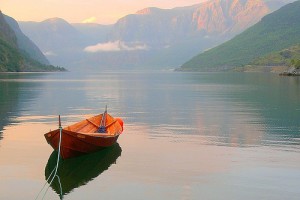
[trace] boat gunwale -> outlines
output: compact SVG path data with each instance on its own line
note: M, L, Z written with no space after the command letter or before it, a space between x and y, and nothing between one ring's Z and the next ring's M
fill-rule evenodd
M122 134L123 133L118 132L118 133L111 135L113 134L101 133L96 133L98 132L92 133L80 132L76 132L64 129L62 129L62 133L68 134L68 135L76 137L77 135L90 136L88 137L99 138L110 138L118 136ZM60 129L56 129L56 130L51 131L43 135L48 136L46 135L50 134L52 135L48 138L52 138L57 134L59 134ZM79 138L78 137L76 138L81 139L83 138Z

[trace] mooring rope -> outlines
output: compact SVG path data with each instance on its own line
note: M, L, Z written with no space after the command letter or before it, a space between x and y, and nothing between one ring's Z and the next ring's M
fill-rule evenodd
M47 192L55 177L57 177L60 185L60 190L61 196L62 198L62 188L60 183L60 179L58 175L57 174L58 167L60 158L61 145L62 137L62 128L60 118L60 114L59 117L59 131L60 135L59 136L58 153L57 158L57 162L55 167L50 174L41 190L39 192L35 199L36 200L37 200L41 193L44 189L53 172L55 171L55 172L42 198L42 200L43 200Z
M60 178L57 174L56 177L57 177L60 188L60 199L64 199L63 198L62 188Z

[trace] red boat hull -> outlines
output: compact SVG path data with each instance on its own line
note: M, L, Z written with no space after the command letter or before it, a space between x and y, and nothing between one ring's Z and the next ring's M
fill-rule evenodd
M119 136L120 135L110 136L104 136L106 135L101 136L101 133L96 133L100 135L98 136L94 136L87 135L65 130L62 130L61 150L60 150L62 159L65 159L89 153L95 152L107 147L111 146L116 143ZM47 141L53 148L53 149L58 150L59 136L59 129L58 129L45 134L45 137Z
M84 120L75 124L62 129L62 133L60 153L61 157L65 159L89 153L95 152L107 147L111 146L117 142L117 140L123 129L119 122L107 114L108 121L110 125L107 129L107 133L97 133L97 126L100 122L102 117L101 115L96 116L92 118ZM44 135L48 143L52 146L54 150L58 150L59 146L60 131L61 130L57 129L49 132ZM83 133L82 130L90 130Z

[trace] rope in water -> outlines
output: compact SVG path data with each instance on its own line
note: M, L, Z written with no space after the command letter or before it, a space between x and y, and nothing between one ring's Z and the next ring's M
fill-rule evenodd
M62 128L60 118L60 114L59 117L59 140L58 151L57 162L55 167L50 174L46 181L44 185L36 197L35 200L37 200L41 193L44 189L53 172L55 171L55 172L45 192L42 198L43 200L45 196L48 191L49 188L53 181L55 177L57 177L59 182L61 195L62 198L62 190L59 177L57 174L57 173L60 157L61 144L62 138Z

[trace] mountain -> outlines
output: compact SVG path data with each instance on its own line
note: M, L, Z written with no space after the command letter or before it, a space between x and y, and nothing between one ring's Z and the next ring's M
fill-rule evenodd
M71 49L78 46L85 46L80 43L82 36L74 27L64 20L59 18L53 18L40 22L19 22L20 27L22 31L38 45L46 55L52 54L56 54L60 51L64 49ZM74 45L74 40L76 42Z
M18 23L12 18L8 16L4 15L5 20L12 29L14 32L17 38L17 45L19 48L20 49L27 53L32 58L38 61L43 64L49 65L50 63L37 46L25 35L23 33L19 27Z
M96 43L93 35L100 32L96 29L100 26L85 25L87 26L81 25L81 26L76 24L72 25L63 19L59 18L52 18L39 22L19 22L20 27L23 32L37 44L37 45L44 53L50 61L52 63L56 65L61 65L69 67L78 65L77 63L84 59L84 53L83 49L87 46ZM102 41L99 33L98 41Z
M118 21L114 26L109 39L113 41L118 40L126 42L142 41L148 45L169 45L180 40L192 37L199 37L226 36L235 34L259 21L263 16L270 12L270 10L266 4L261 0L213 0L203 3L187 7L170 9L148 8L139 11L135 14L126 16Z
M17 46L17 40L16 36L14 32L11 28L7 23L1 11L0 12L0 39L1 39L6 42L6 43L12 47L16 48Z
M246 65L256 58L266 55L270 53L284 49L296 44L300 43L300 1L298 1L291 3L264 17L261 21L234 38L227 42L203 53L195 57L186 63L180 68L183 70L213 70L223 68L228 68Z
M101 49L102 46L113 46L111 50L119 62L114 64L117 65L156 67L155 66L161 67L170 66L172 67L181 65L184 61L190 59L196 54L221 43L231 38L243 30L259 21L265 15L272 11L264 1L260 0L210 0L210 1L190 6L171 9L146 8L135 13L122 18L113 26L107 43L94 44L94 53L100 57L104 54L108 55L109 49ZM115 49L117 49L122 52L117 53ZM106 61L102 57L101 62ZM130 49L130 52L123 52ZM283 4L278 3L278 7ZM122 57L125 53L127 55Z
M54 67L49 65L45 65L34 59L23 49L19 45L19 39L14 31L6 21L4 16L0 10L0 72L10 72L33 71L56 71L65 70L62 68Z
M276 4L272 3L272 9L268 7L270 3L266 3L262 0L212 0L191 6L171 9L147 8L139 11L135 14L129 15L122 18L114 25L110 34L109 41L122 41L126 43L134 43L138 41L143 43L150 47L164 47L182 41L196 39L208 40L212 38L229 38L256 23L265 15L273 11L283 5L283 3L278 1Z
M280 1L277 1L271 5L261 0L211 0L206 2L190 6L167 9L162 9L153 7L143 9L133 14L125 16L112 25L106 26L91 24L70 24L64 20L57 18L46 20L42 22L19 22L20 26L23 32L31 38L39 47L53 64L68 66L72 69L80 68L85 69L89 67L95 70L107 68L109 69L116 68L155 68L178 67L185 61L193 57L198 53L222 43L259 21L262 17L284 4Z
M6 22L2 13L1 11L0 14L0 72L3 71L13 71L17 70L15 66L19 66L22 60L21 56L17 49L17 39L13 31Z

